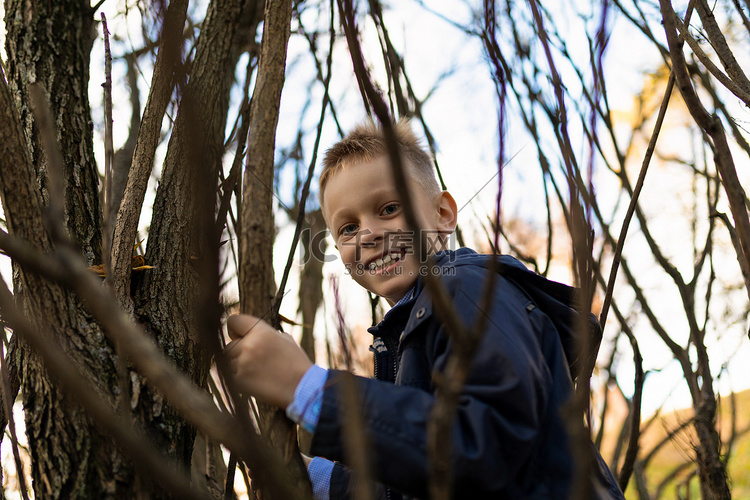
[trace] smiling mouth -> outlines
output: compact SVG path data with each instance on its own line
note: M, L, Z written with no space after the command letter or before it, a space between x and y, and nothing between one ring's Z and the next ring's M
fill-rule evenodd
M379 258L371 262L367 267L368 271L375 272L384 269L403 260L404 256L401 252L397 253L392 253L387 255L383 258Z

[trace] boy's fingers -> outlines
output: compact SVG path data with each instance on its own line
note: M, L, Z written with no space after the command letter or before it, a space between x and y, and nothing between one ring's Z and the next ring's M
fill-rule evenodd
M259 323L260 319L252 315L246 314L236 314L228 317L227 322L229 337L235 340L243 337L255 326Z
M234 356L231 354L239 341L239 339L235 339L228 343L227 344L224 349L224 353L231 359L231 358L236 357L236 353Z

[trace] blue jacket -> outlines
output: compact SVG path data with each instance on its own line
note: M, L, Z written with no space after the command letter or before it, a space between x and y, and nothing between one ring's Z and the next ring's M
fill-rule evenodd
M560 338L549 317L512 281L497 275L485 331L460 397L453 432L454 497L464 499L568 499L574 463L560 409L574 392L568 363ZM432 372L444 370L451 351L451 343L444 326L434 313L428 290L419 291L413 301L393 307L379 324L373 328L376 379L355 378L371 449L369 455L375 480L389 487L377 490L382 498L428 498L426 427L434 400ZM454 308L468 328L475 323L483 296L489 257L468 249L439 253L442 281L453 300ZM312 454L338 461L345 460L340 409L342 398L337 384L338 372L331 372L324 394L321 414L312 442ZM624 499L607 466L595 451L596 460L592 474L595 499ZM355 481L347 469L337 463L331 479L330 499L348 498L353 491ZM507 266L524 266L510 256L499 256L499 262Z

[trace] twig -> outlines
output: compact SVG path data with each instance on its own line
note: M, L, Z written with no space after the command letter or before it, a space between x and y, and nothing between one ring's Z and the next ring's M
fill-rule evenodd
M731 80L742 90L742 93L745 97L738 95L745 103L746 105L750 106L750 82L735 58L727 43L726 39L721 29L718 24L714 15L706 0L695 0L695 7L701 20L710 42Z
M747 213L746 196L738 177L722 124L716 115L711 115L706 111L694 89L687 69L681 44L676 32L676 15L669 0L660 0L660 5L664 27L670 50L673 71L683 99L696 123L711 138L714 148L714 161L721 178L735 222L738 235L744 255L737 257L750 263L750 220ZM720 439L713 424L716 410L716 403L707 352L703 340L703 334L691 324L691 339L696 347L698 360L698 372L702 379L701 393L692 401L696 411L696 417L694 427L700 444L696 447L702 491L722 499L731 497L726 476L726 466L719 454L718 446ZM702 19L706 22L706 18L702 15Z
M538 0L529 1L532 12L537 36L542 46L549 69L557 106L554 117L555 131L565 166L568 183L570 208L568 222L572 243L574 271L584 299L580 305L581 312L588 312L594 292L592 280L593 259L591 253L592 245L591 226L588 218L589 204L586 211L582 206L580 198L586 188L578 185L579 173L568 132L567 113L563 83L556 67ZM594 465L594 458L591 451L591 435L581 416L588 416L590 392L590 371L594 368L587 362L580 365L577 377L578 382L574 399L566 404L563 409L566 426L571 440L570 450L575 459L571 498L586 500L591 499L593 494L589 477ZM584 360L589 360L599 345L592 345L587 334L581 336L581 352ZM586 332L585 315L580 313L579 331Z
M728 217L725 213L716 212L709 215L720 219L725 226L730 237L730 240L738 256L743 252L735 229L732 225ZM745 261L740 259L739 263L741 272L745 281L750 283L750 272ZM749 299L750 297L750 287L745 287Z
M216 218L216 232L220 234L226 225L226 220L230 205L231 197L239 183L243 158L246 152L245 148L250 125L250 106L249 87L252 74L253 62L252 57L248 62L245 80L245 89L239 115L240 125L235 154L230 172L222 184L222 194L220 200Z
M370 447L369 438L360 409L361 405L361 400L354 375L349 372L340 372L337 380L338 389L341 395L342 430L344 450L352 470L356 471L359 475L357 483L355 498L359 500L374 500L372 477L370 471L371 461L367 451Z
M642 190L650 163L669 103L675 80L673 72L671 73L667 84L657 118L643 160L637 181L632 193L630 203L623 219L622 225L613 254L611 268L599 320L603 331L606 326L607 318L613 295L614 287L627 233Z
M345 321L341 304L339 289L339 284L338 280L335 276L331 276L330 280L333 296L337 322L336 329L339 342L339 351L343 357L344 365L346 370L352 371L353 365L350 343L348 337Z
M112 203L112 166L114 154L113 137L112 94L112 81L111 77L112 61L109 38L110 34L108 30L106 17L104 12L101 13L105 52L105 81L102 85L104 89L104 104L105 116L104 120L105 134L104 142L105 148L105 161L103 223L104 238L103 243L103 259L105 272L108 277L111 271L110 263L112 236L111 226L113 222L111 218L110 207Z
M237 466L237 460L236 455L232 454L231 453L227 467L227 473L225 481L224 492L224 500L236 500L236 495L234 491L234 479Z
M450 459L452 448L450 434L459 395L468 372L470 361L483 333L485 316L480 313L477 323L469 330L463 325L443 285L439 280L434 259L426 255L426 235L417 220L407 187L407 180L392 122L387 106L369 78L358 37L353 5L350 0L338 0L339 9L357 79L366 99L381 125L388 151L388 157L408 227L418 236L415 242L415 252L426 265L425 284L431 295L436 313L454 344L454 349L441 382L437 384L436 402L430 415L427 440L429 460L430 491L434 500L451 496L452 468ZM482 303L488 301L491 293L487 293ZM489 279L490 291L495 272Z
M717 67L706 54L695 39L690 33L685 23L679 20L679 18L675 18L675 24L683 39L686 41L693 52L710 73L721 83L737 97L741 100L748 106L750 106L750 94L743 87L728 76Z
M433 269L434 260L425 258L426 245L424 241L425 235L418 222L409 196L405 174L394 133L392 121L388 114L387 107L369 79L357 36L357 30L355 25L353 8L350 0L338 0L339 7L357 78L365 92L366 97L382 126L388 149L388 155L405 216L407 224L412 231L419 236L415 242L415 253L420 257L422 262L427 262L429 268L425 273L425 284L429 289L432 295L436 310L445 316L440 318L450 333L461 338L464 328L455 312L447 293L436 277L438 273Z
M23 466L18 449L18 441L16 433L15 422L13 411L13 400L16 398L14 393L12 398L11 383L9 373L7 359L4 350L4 346L6 341L5 332L5 322L3 321L2 343L0 341L0 368L2 376L2 405L7 416L8 428L11 440L11 446L21 493L24 500L28 500L28 488Z
M750 220L748 216L746 205L746 195L738 178L732 155L726 140L723 127L717 116L707 113L693 87L687 68L681 44L676 34L676 15L669 0L660 0L664 27L670 50L670 55L672 62L672 67L678 87L685 103L696 123L712 139L715 150L714 160L722 180L722 184L726 192L732 214L735 220L736 230L744 254L736 256L746 261L746 265L750 269ZM750 289L750 282L745 281L745 285Z
M628 445L624 461L619 473L618 484L621 490L625 491L633 471L634 464L637 458L639 446L642 395L645 375L643 369L643 361L637 341L629 327L625 332L632 346L635 368L635 379L634 383L635 387L629 416L630 420L630 433Z
M507 92L506 70L507 64L496 38L496 9L494 0L484 0L484 6L483 21L485 26L481 37L493 68L492 78L494 82L499 105L498 116L498 139L499 147L497 165L497 176L498 190L492 224L494 228L492 246L496 253L499 247L499 237L501 233L501 197L503 189L503 167L505 151L505 140L504 136L505 128Z
M14 402L20 391L20 381L18 373L17 363L13 362L17 355L18 345L18 338L12 335L9 341L3 335L2 340L7 349L7 353L3 359L5 363L9 363L8 368L8 384L1 388L4 394L7 390L7 396ZM5 411L3 406L0 406L0 436L4 432L5 428L9 421L9 418ZM3 393L1 397L6 397ZM0 317L0 326L2 321ZM0 441L2 441L1 436Z
M750 32L750 19L744 11L742 7L739 3L739 0L731 0L737 11L741 17L743 24L749 34Z
M114 157L112 103L112 86L111 71L112 61L106 15L102 11L101 16L103 28L103 34L105 45L105 81L103 85L104 90L105 128L105 168L104 191L103 224L103 258L105 277L111 276L112 217L113 189L112 191L113 175L112 167ZM117 371L120 387L119 406L123 416L128 415L128 378L126 362L120 351L117 342L114 347L117 355ZM131 92L137 92L137 89L131 89Z

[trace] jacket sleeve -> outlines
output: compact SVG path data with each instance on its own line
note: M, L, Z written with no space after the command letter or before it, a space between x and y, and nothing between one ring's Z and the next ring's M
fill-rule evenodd
M472 325L479 314L487 314L486 328L459 399L452 433L454 486L466 499L504 490L531 455L546 413L552 379L527 308L529 300L510 283L499 278L489 313L480 311L481 295L481 284L468 287L462 281L448 281L448 288L453 298L454 306L465 325ZM369 454L374 464L374 475L377 480L401 492L418 497L427 497L428 471L426 428L435 399L434 394L423 389L357 377L359 402L373 453ZM452 352L451 341L441 322L428 312L412 333L407 330L401 364L424 362L428 374L435 370L443 371ZM321 415L313 440L313 453L335 460L344 460L340 415L342 400L337 381L340 374L331 370L323 400ZM407 342L418 342L420 349L406 349ZM422 355L424 360L410 360L405 358Z
M361 484L357 475L340 463L337 462L334 466L332 473L330 487L330 500L347 500L359 498L357 494L359 488L366 487L370 488L371 498L375 500L387 500L385 489L383 485L373 482L366 484Z

